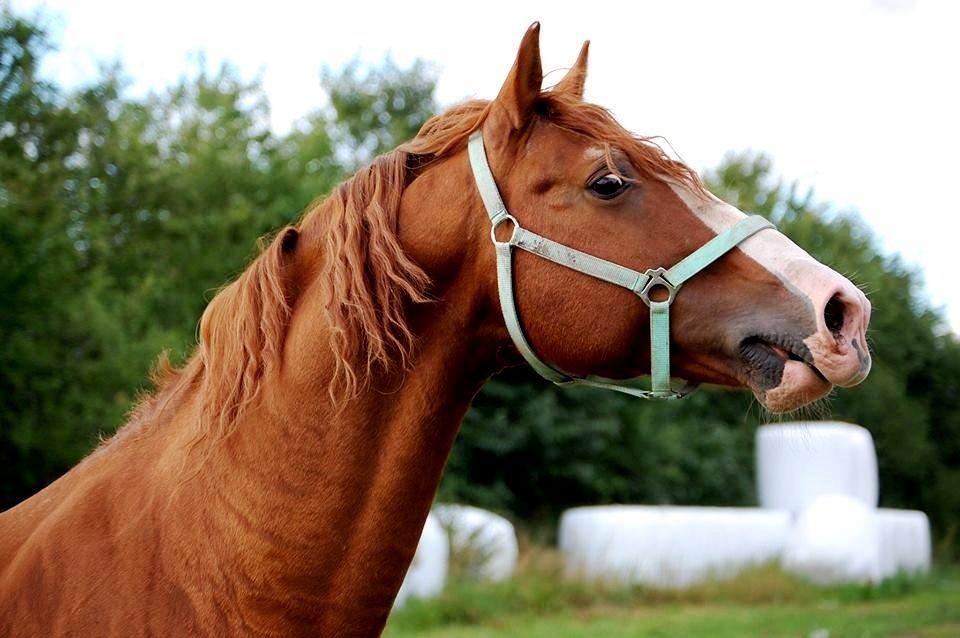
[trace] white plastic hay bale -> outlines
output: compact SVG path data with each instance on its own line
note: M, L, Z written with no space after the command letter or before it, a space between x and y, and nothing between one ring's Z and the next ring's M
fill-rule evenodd
M409 598L430 598L438 595L443 589L447 577L449 554L449 544L447 535L436 516L431 513L426 520L415 555L395 600L394 607L401 608Z
M602 506L574 508L562 515L559 532L559 548L563 556L565 573L569 577L617 582L636 583L659 587L685 587L710 578L728 578L748 566L775 560L781 555L790 526L790 512L745 508L650 506Z
M451 504L436 504L432 510L443 527L448 530L451 544L451 551L464 561L469 572L478 579L493 582L497 582L510 578L516 570L518 554L518 543L514 526L505 518L492 512L471 506Z
M861 500L847 495L835 494L815 498L799 515L787 540L782 562L785 568L822 585L846 583L875 583L882 579L880 527L876 510L864 504Z
M796 515L817 497L830 494L843 494L859 500L869 507L876 508L878 501L878 475L876 455L871 434L860 426L839 422L806 422L761 426L756 433L756 461L757 483L760 505L765 508L790 510Z
M912 574L929 572L931 561L931 538L929 522L925 513L918 511L890 509L878 509L877 514L880 542L881 576L886 578L901 572Z

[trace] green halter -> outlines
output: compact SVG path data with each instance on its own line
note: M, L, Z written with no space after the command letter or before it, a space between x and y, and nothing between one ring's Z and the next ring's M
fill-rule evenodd
M470 161L477 186L491 222L491 238L496 251L499 297L506 326L514 344L531 367L543 377L559 385L584 385L609 389L645 399L680 399L696 389L696 384L688 383L677 391L670 385L670 348L669 309L681 285L749 237L763 229L774 227L772 223L760 216L749 216L719 234L670 269L654 268L642 273L579 251L523 229L505 207L487 160L481 131L471 134L468 148ZM534 352L522 329L515 304L512 269L512 250L514 246L569 268L631 290L650 308L651 364L651 390L644 390L592 375L580 376L569 374L544 361ZM511 236L505 241L496 240L496 228L507 221L514 227ZM667 299L660 301L650 299L650 291L660 287L667 291Z

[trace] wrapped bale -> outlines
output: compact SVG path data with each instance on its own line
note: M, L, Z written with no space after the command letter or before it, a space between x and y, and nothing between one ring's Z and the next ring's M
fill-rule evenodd
M447 535L437 518L431 513L426 520L416 552L394 603L395 608L402 607L409 598L429 598L437 596L443 589L447 578L449 554L449 544Z
M686 587L710 578L729 578L745 567L774 560L780 557L790 525L789 512L744 508L649 506L602 506L577 508L566 511L560 520L559 547L563 557L565 573L568 577L645 585L666 588Z
M867 430L859 426L840 422L810 422L760 426L756 435L756 466L759 503L764 508L785 509L797 514L817 497L830 494L843 494L859 500L869 507L876 507L878 502L878 475L876 455L871 435Z
M880 529L876 511L858 499L850 496L837 494L815 498L799 515L788 537L783 555L783 566L788 570L807 578L817 584L826 585L849 583L875 583L882 579Z
M469 574L477 579L492 582L497 582L510 578L516 569L518 554L518 543L514 526L505 518L492 512L471 506L451 504L436 504L432 510L443 527L449 532L451 555L461 561Z
M931 558L931 538L929 522L925 513L918 511L890 509L878 509L877 514L879 529L881 577L886 578L901 572L912 574L924 573L930 570Z

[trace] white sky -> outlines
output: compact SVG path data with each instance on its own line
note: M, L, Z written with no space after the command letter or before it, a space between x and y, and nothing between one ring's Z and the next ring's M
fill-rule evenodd
M945 307L952 329L960 334L960 282L956 281L960 202L953 189L960 169L960 3L949 0L658 1L652 2L506 2L491 0L461 5L454 2L298 2L290 0L216 2L199 0L12 0L18 13L45 7L61 49L46 70L68 86L95 77L100 62L119 58L138 92L174 82L204 52L210 67L229 60L248 78L260 73L271 101L273 126L280 132L325 100L317 82L322 66L338 67L356 56L376 64L388 52L403 66L419 57L438 65L438 99L447 105L468 97L494 97L513 59L522 33L533 20L540 20L544 71L566 68L574 60L583 39L591 39L591 59L586 98L611 108L625 126L641 134L663 134L681 157L700 171L716 165L727 151L751 149L771 154L778 174L814 188L818 198L858 211L889 249L922 268L933 304Z

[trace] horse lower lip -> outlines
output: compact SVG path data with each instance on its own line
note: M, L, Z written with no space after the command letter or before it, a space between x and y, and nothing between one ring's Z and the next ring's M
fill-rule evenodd
M804 361L794 360L789 360L784 363L783 376L777 386L770 388L754 388L754 392L764 407L775 413L783 413L792 411L828 395L833 387L814 366Z

